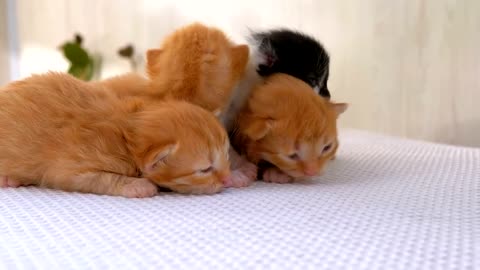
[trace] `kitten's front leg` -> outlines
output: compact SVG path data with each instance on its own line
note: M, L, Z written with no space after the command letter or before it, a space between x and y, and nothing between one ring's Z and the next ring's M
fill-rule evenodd
M232 170L231 177L231 183L227 184L226 187L244 187L249 186L252 182L256 180L257 172L258 169L256 165L248 161L245 157L241 156L230 146L229 154L231 163Z
M116 196L121 196L129 198L142 198L155 196L158 193L157 186L147 179L143 178L130 177L113 173L99 172L90 172L74 176L71 180L73 181L62 181L61 185L55 185L56 188L59 188L64 190L98 194Z
M145 178L132 178L130 182L125 184L122 189L121 196L123 196L129 198L139 198L152 197L158 194L158 187L149 180Z
M6 188L10 187L12 188L16 188L23 185L22 184L22 183L18 180L11 177L5 176L1 176L0 174L0 188Z
M284 173L277 168L275 167L271 167L264 170L263 175L263 179L265 182L280 183L289 183L293 181L293 177L290 176Z

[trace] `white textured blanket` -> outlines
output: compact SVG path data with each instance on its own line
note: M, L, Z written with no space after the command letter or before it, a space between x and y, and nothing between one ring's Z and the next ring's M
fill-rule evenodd
M341 148L336 160L332 162L327 173L317 181L286 185L258 183L246 189L229 189L220 194L211 196L190 196L165 194L149 199L133 199L70 193L34 188L0 189L0 269L261 269L480 269L480 150L433 144L388 137L350 130L341 132Z

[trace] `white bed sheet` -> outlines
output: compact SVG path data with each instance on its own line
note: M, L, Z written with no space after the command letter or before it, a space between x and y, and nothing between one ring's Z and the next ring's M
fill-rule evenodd
M149 199L133 199L70 193L34 188L0 189L0 269L261 269L480 269L480 149L447 146L395 138L351 130L341 130L341 150L326 174L317 181L295 184L274 184L258 183L246 189L230 189L220 194L211 196L190 196L165 194Z

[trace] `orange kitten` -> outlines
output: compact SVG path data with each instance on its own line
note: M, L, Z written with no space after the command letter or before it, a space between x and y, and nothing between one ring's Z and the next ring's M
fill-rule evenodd
M245 87L243 78L240 87L235 87L242 77L248 60L249 53L247 45L235 45L227 38L223 32L217 29L194 23L178 30L166 38L160 49L152 49L147 52L147 69L150 81L137 74L127 74L94 83L102 85L113 91L121 98L132 96L148 96L151 100L176 99L185 100L203 107L217 115L225 126L232 120L231 105L240 104L237 100L245 100L249 92L247 88L251 85L250 79ZM241 157L231 147L230 156L233 169L231 186L237 187L246 186L256 179L257 167ZM236 90L234 95L232 89Z
M182 101L147 102L139 97L120 99L110 91L106 91L101 87L78 80L66 74L48 73L9 84L0 91L0 176L0 186L36 185L64 190L131 197L147 197L157 194L156 184L183 193L212 193L220 191L229 182L228 137L218 120L210 113L199 107Z
M152 49L147 52L147 71L151 80L150 90L161 96L190 101L212 112L222 115L225 108L228 104L233 89L243 75L248 58L249 50L247 45L236 45L228 39L222 31L216 28L206 26L198 23L194 23L179 29L165 39L160 49Z
M236 149L244 150L249 160L257 164L263 162L273 165L263 172L263 180L270 182L288 182L295 179L310 178L321 174L328 160L333 158L338 147L336 120L338 116L346 110L348 104L340 103L332 103L317 95L305 82L285 74L275 74L268 77L264 83L259 85L253 90L247 104L241 111L237 120L238 126L233 138Z
M152 49L147 52L147 70L151 81L150 86L150 91L160 98L169 98L186 100L202 107L216 114L222 122L226 124L228 108L232 98L233 91L243 75L248 61L249 49L247 45L236 45L228 39L224 33L218 29L206 26L198 23L194 23L178 30L166 38L160 49ZM256 166L237 154L233 148L229 151L233 169L231 185L235 187L247 186L256 179L257 170Z

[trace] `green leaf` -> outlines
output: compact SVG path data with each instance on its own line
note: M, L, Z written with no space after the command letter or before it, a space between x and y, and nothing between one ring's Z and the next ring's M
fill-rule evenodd
M68 73L79 79L86 81L88 81L92 79L94 72L94 67L93 62L90 58L89 60L85 66L73 64L69 67Z
M82 66L84 67L88 65L91 61L89 57L87 52L78 44L76 43L68 42L63 45L61 49L62 49L65 57L71 62L72 66Z

